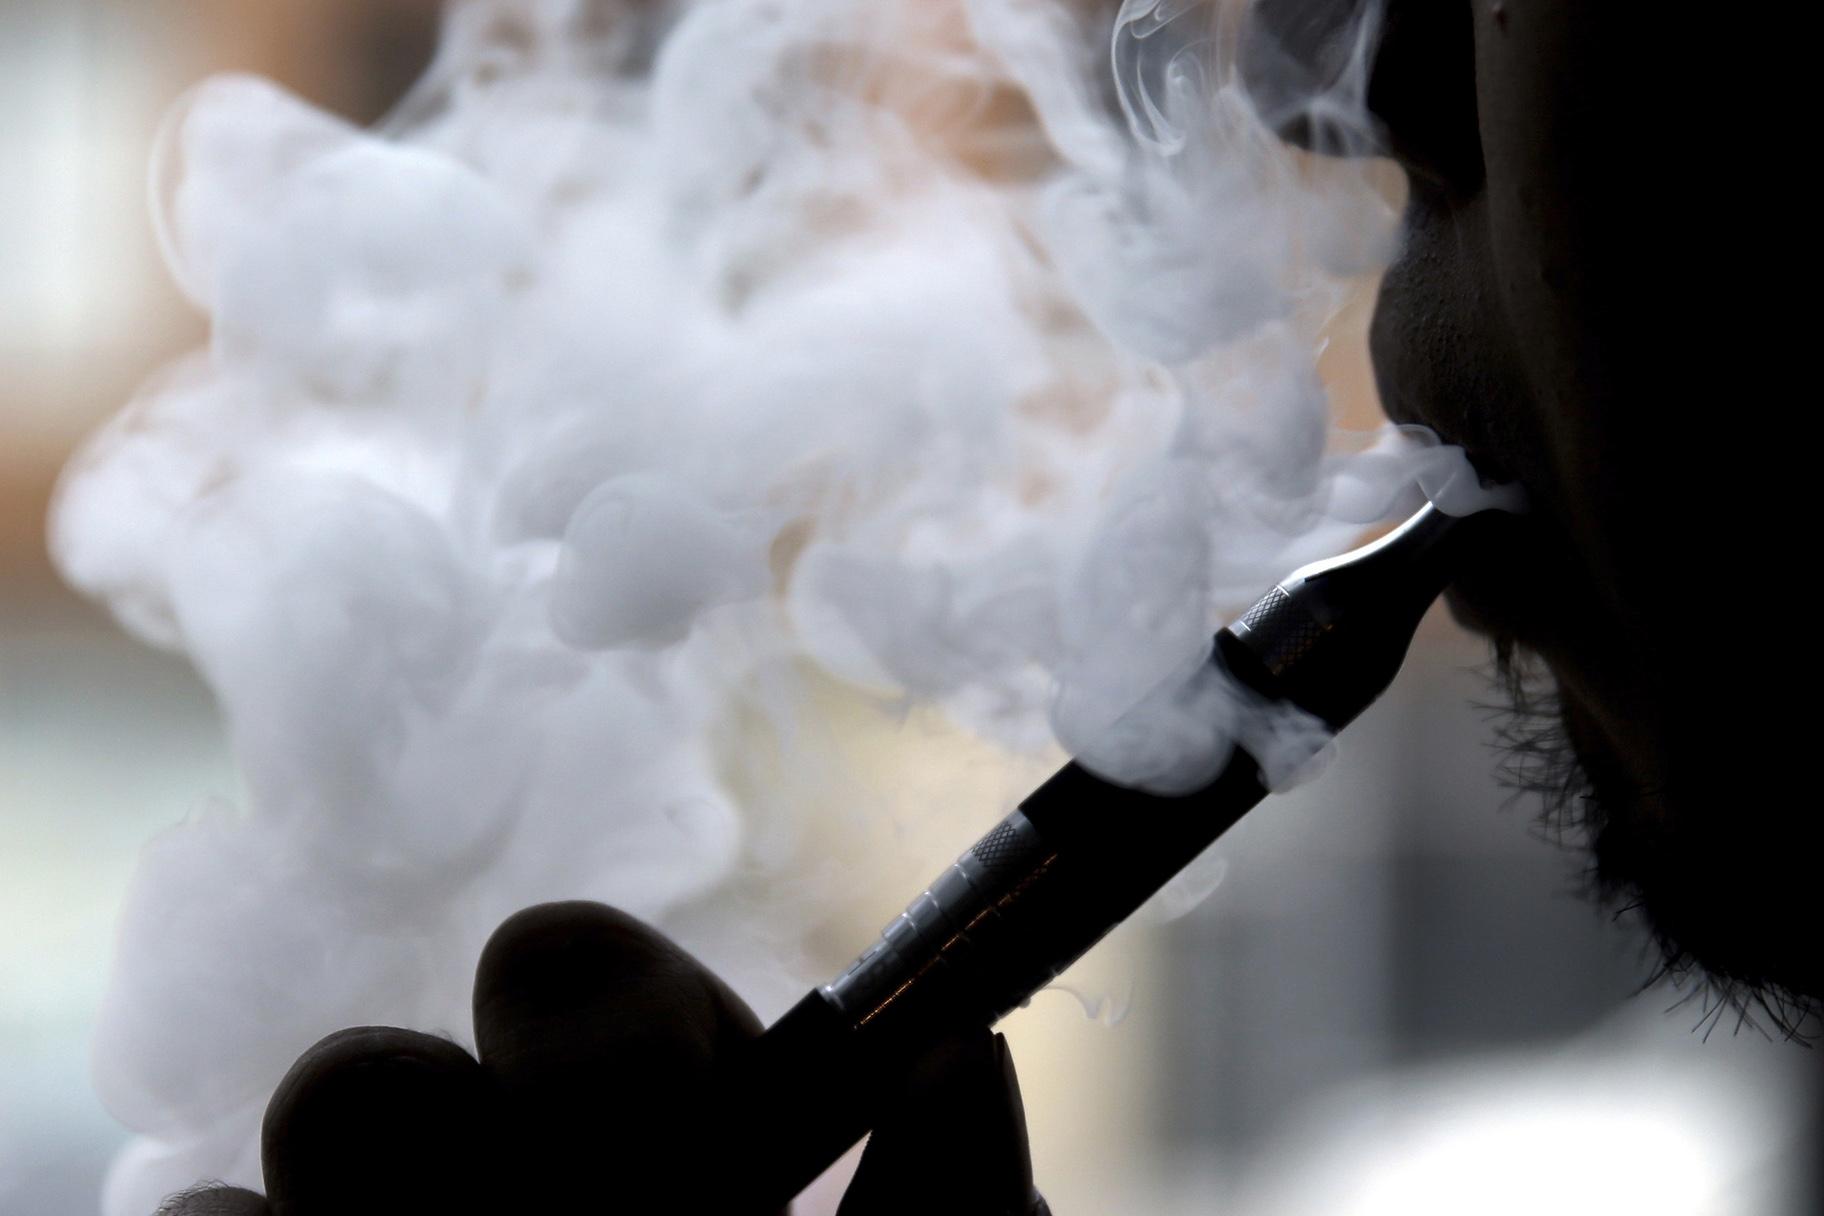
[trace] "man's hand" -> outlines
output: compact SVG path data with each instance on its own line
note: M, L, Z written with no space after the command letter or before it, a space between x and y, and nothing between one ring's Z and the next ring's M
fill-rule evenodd
M705 1211L703 1195L727 1196L710 1211L744 1216L740 1182L717 1174L723 1156L710 1133L713 1078L740 1044L762 1032L757 1017L720 979L654 929L603 904L575 902L535 906L508 918L484 949L474 986L474 1024L480 1060L447 1040L403 1029L372 1027L338 1031L304 1053L276 1089L265 1116L262 1145L265 1197L232 1187L204 1187L166 1201L159 1216L425 1216ZM1032 1187L1022 1108L1005 1040L984 1031L942 1044L915 1066L869 1142L838 1216L1020 1216L1045 1210ZM773 1112L789 1128L796 1103L816 1101L816 1094L781 1093Z

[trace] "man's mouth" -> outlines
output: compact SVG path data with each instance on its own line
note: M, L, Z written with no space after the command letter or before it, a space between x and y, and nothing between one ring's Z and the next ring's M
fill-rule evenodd
M1531 645L1542 639L1541 619L1551 586L1564 587L1568 571L1564 570L1564 550L1549 543L1547 527L1534 511L1515 516L1499 534L1500 540L1469 560L1444 595L1453 617L1467 629L1497 641ZM1515 482L1505 462L1410 411L1390 415L1397 424L1425 426L1445 443L1462 447L1485 485Z

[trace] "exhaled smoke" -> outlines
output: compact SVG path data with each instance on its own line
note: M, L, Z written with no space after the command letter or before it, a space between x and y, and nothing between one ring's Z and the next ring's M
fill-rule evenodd
M811 946L819 931L848 947L851 821L805 826L815 789L842 784L803 695L930 705L1009 757L1054 761L1057 740L1126 780L1181 785L1216 763L1238 725L1222 690L1194 681L1149 700L1145 729L1111 729L1122 711L1205 652L1212 629L1298 561L1333 551L1427 477L1442 485L1461 457L1407 436L1333 436L1312 353L1348 277L1372 268L1388 240L1389 213L1353 166L1295 163L1218 74L1198 76L1210 19L1198 5L1128 5L1113 44L1122 88L1109 83L1107 18L1049 0L707 0L694 4L471 0L454 7L432 72L379 133L357 130L254 78L208 81L172 117L154 175L158 225L177 281L214 322L210 347L159 376L70 469L53 540L65 573L145 639L188 653L217 692L245 778L245 795L151 844L129 898L95 1062L104 1099L140 1136L110 1180L107 1211L126 1216L201 1176L257 1182L256 1125L269 1089L301 1048L346 1023L394 1023L467 1035L467 981L482 939L512 909L546 898L601 897L671 929L771 1015L832 963Z

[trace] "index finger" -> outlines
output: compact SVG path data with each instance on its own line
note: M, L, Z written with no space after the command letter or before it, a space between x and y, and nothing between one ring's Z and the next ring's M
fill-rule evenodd
M255 1192L218 1183L204 1183L168 1198L160 1206L154 1216L272 1216L264 1197Z
M488 943L478 967L473 999L478 1054L504 1097L521 1174L549 1211L614 1200L634 1211L685 1202L690 1194L725 1182L712 1167L718 1151L710 1142L712 1072L734 1046L760 1034L761 1022L722 981L675 943L630 915L597 903L576 901L535 906L509 917Z

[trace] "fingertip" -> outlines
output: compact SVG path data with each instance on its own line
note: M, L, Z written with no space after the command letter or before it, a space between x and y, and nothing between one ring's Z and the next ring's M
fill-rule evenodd
M458 1211L497 1188L500 1163L494 1158L493 1106L487 1078L474 1058L455 1043L429 1035L390 1027L354 1027L327 1036L299 1057L273 1094L262 1127L262 1166L270 1209L277 1216L309 1216L318 1212L390 1214L408 1210Z
M530 907L507 919L491 938L478 965L474 996L475 1026L481 1060L504 1096L515 1154L526 1164L526 1185L537 1210L568 1210L610 1194L630 1210L648 1210L717 1181L701 1168L702 1136L713 1112L715 1063L731 1045L759 1034L760 1021L717 977L664 935L626 913L597 903L575 901Z
M1029 1137L1024 1113L1023 1098L1010 1044L1004 1034L996 1032L995 1036L1003 1099L1003 1108L1010 1116L1012 1133L1016 1136L1022 1158L1027 1164L1027 1178L1030 1185Z
M1004 1037L984 1030L963 1033L934 1047L914 1064L879 1119L838 1216L876 1216L941 1210L967 1216L1026 1212L1034 1199L1033 1183L1023 1106L1010 1049Z
M610 1061L623 1068L631 1050L656 1052L655 1060L688 1076L702 1073L719 1047L729 1039L757 1036L761 1027L753 1012L701 963L655 929L619 909L585 900L534 905L510 916L492 935L478 964L474 990L474 1021L480 1059L512 1088L541 1084Z
M253 1191L209 1181L169 1197L161 1203L154 1216L270 1216L271 1211L264 1197Z

